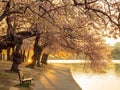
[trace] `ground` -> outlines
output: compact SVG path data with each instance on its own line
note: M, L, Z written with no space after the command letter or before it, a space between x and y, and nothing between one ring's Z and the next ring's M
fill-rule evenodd
M12 62L10 61L0 61L0 90L10 90L10 88L18 85L19 83L19 79L18 74L10 71L11 65L12 67ZM42 66L45 68L40 67L42 68L38 67L36 67L33 69L25 67L25 65L27 64L23 63L19 66L19 69L23 71L24 73L24 75L26 78L29 77L27 78L31 77L35 79L32 81L32 83L33 85L35 81L36 83L36 81L40 76L42 74L46 71L49 70L47 69L53 67L49 65L45 66Z
M24 72L24 76L26 76L26 78L32 77L34 80L33 79L32 84L30 87L26 87L24 85L24 87L19 85L19 81L18 74L16 73L11 72L10 70L12 63L13 62L7 61L0 61L0 90L82 90L79 86L75 81L72 76L70 69L70 68L63 64L49 64L42 67L36 67L33 69L32 69L25 67L26 63L25 65L24 63L19 66L19 70L20 69Z

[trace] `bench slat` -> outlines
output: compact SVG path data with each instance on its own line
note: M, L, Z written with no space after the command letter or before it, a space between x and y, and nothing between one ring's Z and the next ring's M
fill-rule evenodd
M22 79L22 81L28 81L29 79L29 81L34 79L30 78L24 78L26 79Z
M31 84L31 81L34 79L32 78L24 78L24 76L22 72L20 71L18 71L18 72L20 83L26 83Z

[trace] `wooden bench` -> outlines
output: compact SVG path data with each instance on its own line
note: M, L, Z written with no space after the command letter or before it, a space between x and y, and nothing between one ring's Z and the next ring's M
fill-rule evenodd
M19 69L18 73L20 84L21 85L26 84L27 86L31 85L31 80L32 82L33 78L24 78L24 75L22 71L20 70Z

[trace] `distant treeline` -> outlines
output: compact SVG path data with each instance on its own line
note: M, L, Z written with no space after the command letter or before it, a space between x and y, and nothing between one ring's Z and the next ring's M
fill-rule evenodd
M117 43L113 46L111 46L111 55L112 59L119 60L120 60L120 42Z

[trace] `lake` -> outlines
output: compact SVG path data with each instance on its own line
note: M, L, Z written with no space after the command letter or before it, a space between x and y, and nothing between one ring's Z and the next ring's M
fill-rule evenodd
M66 65L70 66L73 77L80 87L84 90L120 90L120 64L115 64L115 68L110 70L106 73L102 74L88 73L82 71L84 70L80 69L82 68L77 66L80 64L68 64Z
M84 62L80 60L81 61L75 60L76 61L72 60L56 60L54 61L50 61L50 63L63 63L69 66L71 70L73 77L78 84L82 89L83 90L120 90L120 59L119 61L117 60L112 61L115 63L114 68L109 70L105 73L101 74L89 73L85 73L83 68L81 64L81 62Z

